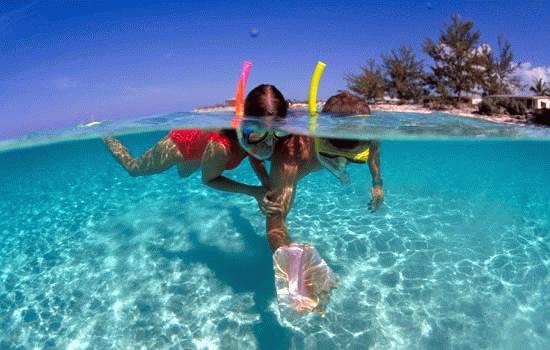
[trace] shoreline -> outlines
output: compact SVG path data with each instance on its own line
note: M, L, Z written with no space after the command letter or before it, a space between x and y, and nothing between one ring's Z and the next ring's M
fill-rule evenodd
M527 120L523 119L520 119L520 116L513 116L505 114L496 114L491 116L478 114L476 109L472 108L449 107L448 109L444 110L432 109L421 105L409 104L398 105L394 104L383 103L381 104L374 104L370 105L372 111L377 112L419 113L421 114L442 113L450 115L465 117L505 124L519 124L528 125Z
M504 124L519 124L526 125L530 123L523 117L504 114L493 115L489 116L476 113L477 109L471 108L450 107L445 110L432 109L418 104L403 104L379 103L369 105L372 112L385 112L408 113L415 113L424 114L439 113L476 119ZM216 106L195 108L191 111L197 113L234 112L234 106L224 106L218 105ZM307 111L307 104L301 103L291 103L289 107L289 111ZM318 104L318 110L321 110L325 102L321 100Z

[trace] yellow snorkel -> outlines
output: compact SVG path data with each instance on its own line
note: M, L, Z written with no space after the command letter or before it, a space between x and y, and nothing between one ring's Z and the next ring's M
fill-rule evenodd
M341 149L331 146L323 139L318 137L314 137L314 149L320 164L338 178L341 182L345 184L350 182L349 176L346 171L347 160L354 162L364 163L368 161L370 150L369 146L363 148L358 152L353 152ZM311 78L309 90L308 103L308 110L310 114L309 127L310 132L315 132L318 126L317 119L317 97L320 80L326 67L325 62L318 61Z
M323 74L326 67L325 63L321 61L318 61L315 68L311 78L309 90L308 101L308 108L310 115L314 117L317 116L317 97L320 80Z
M325 63L321 61L318 61L311 77L308 98L308 110L310 114L309 127L310 132L315 132L318 126L317 121L318 114L317 113L317 97L320 80L326 67ZM349 183L349 177L345 171L345 158L343 163L338 159L331 159L324 157L319 154L319 138L315 137L314 142L315 152L320 164L328 170L334 175L343 183Z
M317 121L317 99L318 89L320 82L322 76L326 67L325 63L321 61L318 61L311 77L308 96L308 110L310 114L309 127L309 132L315 132L318 126Z

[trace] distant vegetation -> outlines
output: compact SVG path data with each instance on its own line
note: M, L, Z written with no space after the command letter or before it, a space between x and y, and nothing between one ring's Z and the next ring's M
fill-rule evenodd
M546 96L550 95L550 86L549 86L541 79L536 79L534 85L530 87L530 91L531 91L537 96Z
M463 20L456 14L451 19L451 23L445 26L437 39L426 38L422 51L430 58L431 64L427 70L423 59L416 58L413 49L409 46L403 46L381 54L379 63L375 58L368 58L366 66L362 67L360 74L350 73L344 76L350 90L372 101L387 95L402 102L424 103L436 108L445 108L448 104L456 105L466 100L465 97L473 95L485 96L510 94L520 87L520 83L515 74L519 65L513 62L513 54L510 42L499 35L497 48L492 48L486 44L479 43L481 35L471 20ZM493 101L494 110L523 111L525 106L519 106L511 102ZM541 81L537 81L531 89L534 93L544 95L550 93L550 88Z
M386 80L384 79L383 72L380 66L376 63L375 59L371 58L367 61L367 65L361 68L362 72L359 74L349 74L345 77L348 82L348 88L352 91L362 96L368 100L372 100L384 97L384 93L386 89Z
M512 99L504 97L490 97L485 99L479 104L479 108L478 110L480 114L488 115L499 114L522 115L526 114L527 110L526 106L522 102Z

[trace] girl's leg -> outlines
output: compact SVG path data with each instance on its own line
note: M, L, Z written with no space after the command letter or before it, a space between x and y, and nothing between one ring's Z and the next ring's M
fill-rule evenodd
M134 159L130 154L125 146L118 140L112 137L105 138L104 142L115 158L128 172L132 176L138 176L149 175L162 172L175 165L184 162L183 158L173 141L167 136L157 143L154 147L147 151L139 159Z

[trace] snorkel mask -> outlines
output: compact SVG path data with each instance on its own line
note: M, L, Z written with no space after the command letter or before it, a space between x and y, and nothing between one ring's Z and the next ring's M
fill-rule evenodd
M276 140L285 138L289 136L287 132L280 130L270 130L261 125L259 121L253 120L243 120L240 127L236 129L238 140L241 147L248 153L255 158L261 160L266 160L272 157L273 150L273 146Z
M320 164L328 170L340 180L344 184L350 183L350 179L346 169L348 162L359 163L365 163L368 161L370 150L370 144L361 143L359 146L351 150L344 150L331 145L327 139L315 138L315 151Z
M322 156L329 158L342 157L351 162L363 164L367 162L369 158L370 150L370 142L361 142L356 146L350 149L345 149L332 145L328 139L316 138L316 151Z
M321 139L316 137L314 141L315 145L315 152L317 157L320 164L336 177L337 177L342 184L349 184L351 181L346 169L347 163L347 159L342 156L327 156L327 154L321 152Z

